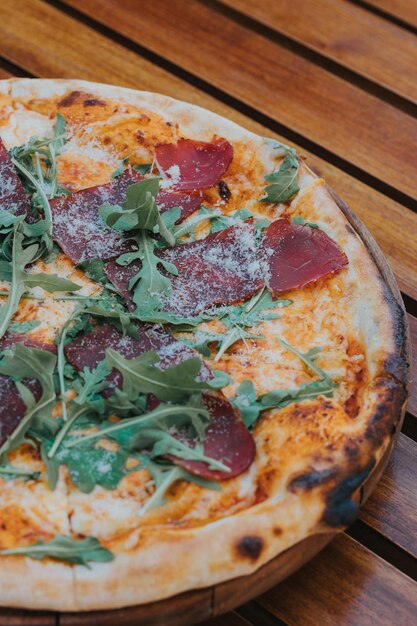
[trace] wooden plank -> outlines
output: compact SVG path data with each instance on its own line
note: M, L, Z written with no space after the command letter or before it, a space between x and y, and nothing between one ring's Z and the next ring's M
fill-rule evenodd
M410 70L416 63L416 52L417 40L414 35L370 12L349 2L328 0L265 0L261 3L250 0L221 0L222 4L232 7L245 15L282 34L337 63L413 102L417 103L417 81Z
M417 558L417 484L416 480L417 472L417 443L400 433L399 438L386 470L373 493L369 498L361 512L360 518L384 536Z
M410 25L417 28L417 3L413 0L366 0L366 4L383 11L389 15L393 16Z
M379 626L406 625L415 623L417 608L417 584L408 577L346 535L339 535L323 552L299 571L278 586L261 596L258 601L261 605L290 626L336 626L369 626L375 623Z
M252 626L250 622L245 619L234 612L230 612L226 614L215 618L205 622L200 625L202 626Z
M283 124L375 177L413 198L417 198L417 191L414 183L415 165L411 157L417 143L417 124L412 117L279 45L244 27L205 5L185 0L170 0L168 12L164 0L121 0L115 4L112 0L67 0L68 4L109 26L138 43L261 112L278 123Z
M260 134L284 139L257 123L119 45L38 0L4 0L0 9L0 29L2 52L10 60L35 75L46 77L82 78L160 92L205 106L235 121ZM395 273L401 289L408 295L417 299L417 218L416 214L307 151L301 150L301 155L308 157L308 162L314 170L326 180L352 208L370 229L385 253ZM27 51L27 41L31 42L33 52L29 55ZM61 26L59 33L56 28L58 22Z
M410 397L408 405L408 412L417 417L417 318L411 315L408 315L409 326L410 330L411 352L411 378L412 380L410 392Z

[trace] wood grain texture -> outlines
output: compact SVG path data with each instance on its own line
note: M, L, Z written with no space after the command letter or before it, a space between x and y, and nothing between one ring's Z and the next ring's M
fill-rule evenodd
M417 28L417 3L413 0L366 0L366 4L367 4L383 11L388 15L393 16L414 27Z
M170 0L168 11L165 0L120 0L116 3L111 0L68 0L67 4L77 8L151 50L169 59L181 67L261 112L277 122L286 126L395 188L417 199L417 191L414 183L415 167L410 157L417 143L417 124L413 118L384 102L279 45L244 27L202 4L185 0Z
M387 467L377 487L368 500L361 513L360 518L373 528L377 530L387 538L417 558L417 483L416 479L417 471L417 443L400 433L398 441Z
M46 77L82 78L164 93L211 109L262 135L272 136L284 141L285 139L273 132L172 75L50 6L36 0L4 0L0 7L0 52L10 60L37 76ZM329 183L360 217L373 233L388 259L395 273L401 289L408 295L417 299L417 218L416 214L307 151L300 149L300 154L307 157L312 168ZM27 54L28 41L34 53Z
M347 535L339 535L321 554L290 578L260 597L257 601L265 608L291 626L369 626L373 624L380 626L410 626L414 623L417 610L417 584L409 578L378 557Z
M251 0L220 0L222 4L229 6L318 53L336 62L366 78L415 103L417 102L417 82L410 68L416 65L416 50L417 40L414 35L357 5L341 0L264 0L258 3Z
M411 374L412 380L411 384L410 397L408 406L408 410L412 415L417 416L417 318L413 316L409 315L408 318L410 332L411 352Z
M63 613L59 615L59 626L134 626L138 625L149 626L189 626L207 619L212 613L212 588L194 590L178 595L167 601L163 601L111 611L72 613ZM0 626L4 625L0 621Z
M226 614L202 623L201 626L252 626L252 623L247 620L234 612L230 612Z

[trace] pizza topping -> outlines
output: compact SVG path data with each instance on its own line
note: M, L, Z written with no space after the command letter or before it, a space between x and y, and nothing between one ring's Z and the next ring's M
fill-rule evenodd
M265 189L266 195L261 201L275 203L282 203L286 202L299 191L298 179L299 163L296 150L274 140L273 145L277 156L284 156L282 163L277 171L265 176L265 180L270 183Z
M263 286L259 263L256 258L255 250L254 227L246 223L228 228L198 241L157 252L157 256L164 265L168 263L177 268L178 276L171 276L171 292L161 298L161 309L185 316L193 316L216 304L228 304L247 299ZM106 274L126 300L131 311L135 308L130 288L134 277L142 267L138 261L126 267L120 267L114 261L106 266Z
M50 292L59 291L75 291L80 289L81 287L69 280L51 274L41 273L30 273L26 271L27 266L34 262L41 254L43 249L41 240L37 243L26 244L24 232L24 224L17 223L14 227L14 234L12 243L11 262L1 261L0 268L1 278L11 282L11 286L6 303L0 309L0 339L5 334L14 315L18 309L20 300L27 288L39 286ZM37 223L32 226L36 227Z
M266 270L268 286L275 295L293 289L301 288L325 276L347 267L348 263L347 257L338 245L324 231L304 225L292 223L285 219L279 219L271 224L266 230L261 246L261 250Z
M15 430L25 415L27 407L13 379L0 373L0 447L4 444L8 438ZM39 401L42 391L40 384L35 379L25 379L24 384L33 395L36 401Z
M168 180L174 190L189 191L205 189L216 185L231 163L233 156L233 146L224 139L217 139L210 143L181 138L176 144L162 144L156 147L155 154L158 167Z
M128 335L124 336L111 323L95 327L91 332L80 336L65 347L65 354L68 360L76 369L81 370L85 368L92 370L105 358L107 349L112 349L126 359L130 360L146 352L153 351L159 356L159 365L162 369L179 363L193 356L193 351L177 341L170 335L151 327L138 327L138 340ZM115 388L122 388L123 374L119 369L113 369L108 379L109 386L103 394L108 397ZM206 367L202 368L203 379L208 379L209 373Z
M218 361L227 350L238 341L242 340L262 338L262 335L255 335L246 329L258 325L260 322L279 318L280 314L276 309L290 305L293 301L285 299L273 300L269 292L263 289L247 302L241 305L219 307L206 311L201 317L201 321L208 321L212 319L219 319L225 328L224 332L205 331L191 326L182 330L182 332L193 334L195 341L187 340L186 344L207 356L211 356L211 348L217 343L217 353L213 361Z
M256 450L254 439L244 425L227 399L223 396L205 393L203 397L203 402L209 412L211 420L205 432L205 437L203 447L204 454L209 458L220 461L227 466L229 472L211 468L209 463L187 459L171 457L174 462L192 473L209 479L222 480L235 477L241 474L250 466L254 459Z
M57 113L52 137L43 138L33 137L24 145L13 147L10 151L10 156L14 165L24 177L24 188L32 196L31 201L35 208L49 212L49 207L45 207L45 200L68 193L58 182L57 155L61 152L66 140L66 123L64 118L61 114Z
M51 558L73 564L81 565L87 567L90 562L108 562L113 560L114 556L110 551L103 547L99 541L93 537L88 537L81 540L75 539L69 536L58 535L51 540L47 541L40 539L36 543L23 547L0 550L0 555L4 556L17 555L21 555L38 560L42 560L46 558Z
M180 223L192 214L201 206L202 200L202 196L198 193L193 193L178 191L161 190L158 194L156 200L157 205L161 213L162 214L174 207L179 207L181 210L180 218L175 223Z
M30 348L18 342L11 352L4 355L0 362L0 454L12 449L21 443L23 437L36 416L40 421L48 418L56 399L53 377L57 358L52 353L34 348Z
M293 402L297 402L322 396L331 397L338 384L332 381L332 377L314 362L321 350L320 348L314 348L305 353L301 352L289 344L282 340L278 340L282 346L297 356L306 366L310 370L319 378L309 383L302 384L294 389L281 389L273 391L257 396L255 388L252 381L248 380L243 381L237 389L237 394L231 401L234 407L238 408L242 416L243 422L247 428L252 428L257 421L262 411L268 410L274 408L279 409L284 407Z
M30 212L30 204L28 195L27 195L10 158L8 152L0 138L0 207L9 211L15 215L28 215Z
M127 170L123 175L108 184L94 187L76 192L69 196L55 199L50 203L52 212L53 226L53 237L68 257L75 263L83 262L88 259L96 258L107 260L131 249L132 245L122 234L107 226L100 215L99 209L103 204L116 205L125 200L127 188L138 180L139 174Z

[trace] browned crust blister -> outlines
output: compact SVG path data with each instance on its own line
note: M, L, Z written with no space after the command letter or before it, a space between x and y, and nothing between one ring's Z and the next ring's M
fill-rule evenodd
M191 589L208 587L253 572L272 559L312 535L342 529L355 519L367 483L371 484L400 425L407 397L409 353L406 317L393 276L375 242L360 222L333 192L328 193L304 165L302 174L326 226L334 229L342 246L350 250L352 260L350 289L357 324L364 324L370 377L367 383L366 397L358 417L360 428L350 436L344 436L326 452L317 447L305 467L289 469L282 488L275 487L282 478L274 465L273 455L265 459L264 488L267 497L232 515L224 515L200 526L177 528L161 525L137 527L106 542L116 555L115 562L107 564L93 564L90 570L57 563L42 563L11 557L0 570L0 605L74 611L112 608L155 601ZM106 99L143 107L168 119L175 132L178 127L187 136L210 141L214 133L233 141L245 141L260 153L265 149L265 141L217 115L163 96L79 81L66 81L13 79L1 82L0 91L19 101L59 101L69 106L77 103L83 93L88 93L88 105L82 97L83 106L104 108ZM332 414L333 406L322 401L321 405L295 404L283 410L287 425L293 423L300 433L318 410ZM369 330L361 315L359 302L368 303L374 319ZM262 423L254 435L267 446L268 436ZM273 412L266 420L280 419ZM358 232L366 248L358 241ZM369 283L363 287L364 276ZM376 328L378 337L371 335Z

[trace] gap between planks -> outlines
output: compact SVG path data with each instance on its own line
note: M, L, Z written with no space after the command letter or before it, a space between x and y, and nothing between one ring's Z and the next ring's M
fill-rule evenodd
M417 8L413 8L413 2L415 6L415 0L402 0L396 1L388 0L347 0L351 3L364 8L370 12L383 18L405 29L414 34L417 34Z
M80 3L69 0L42 0L46 3L56 8L123 46L136 53L181 79L259 123L282 135L288 140L296 143L320 157L389 197L417 212L417 200L404 191L395 187L332 150L320 144L256 108L239 97L232 95L221 87L214 85L208 78L204 78L181 65L123 34L104 22L103 12L97 13L92 17L87 6L77 9Z
M243 2L232 0L198 0L199 2L258 34L283 47L345 80L412 116L417 117L417 90L410 79L410 88L399 89L396 85L394 80L388 81L382 78L382 64L377 68L381 71L377 74L360 69L354 58L360 55L352 55L353 62L331 52L331 45L327 54L325 44L320 45L316 41L317 37L315 32L310 42L304 39L295 32L291 32L286 26L280 27L279 23L274 23L269 7L263 3L254 3L250 0ZM323 18L335 0L326 0L330 6L315 7L315 11ZM375 30L379 23L370 23L370 31L376 36ZM300 1L298 7L296 2L293 10L302 10L304 6ZM308 5L315 5L313 1L309 0ZM352 23L353 30L358 26ZM406 37L413 39L407 32ZM337 50L337 42L333 48ZM341 1L337 3L343 7Z

